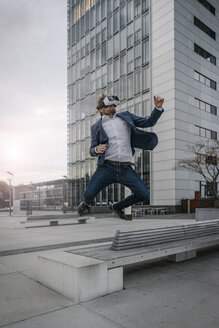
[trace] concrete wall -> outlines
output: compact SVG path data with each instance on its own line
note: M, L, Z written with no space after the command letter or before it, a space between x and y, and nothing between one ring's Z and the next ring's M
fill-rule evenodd
M151 50L152 86L152 96L157 95L162 95L165 99L164 107L165 111L158 123L153 129L154 132L158 134L159 144L152 153L151 172L151 183L152 187L151 196L151 205L175 205L175 125L175 77L174 46L174 0L151 0Z
M195 97L218 107L219 113L219 92L193 79L195 70L217 82L217 90L219 86L219 68L208 61L194 52L194 42L219 59L219 43L195 26L193 22L195 16L216 32L216 40L219 33L219 21L217 15L219 4L215 1L210 2L216 9L216 17L197 1L163 0L151 0L151 59L152 95L162 95L165 99L164 107L165 111L159 122L152 130L158 134L159 144L153 152L151 173L152 187L152 205L180 205L180 200L184 198L193 198L195 190L199 190L199 181L203 180L200 175L181 170L176 170L175 166L178 160L190 156L186 146L202 139L195 132L195 125L219 132L219 117L201 110L195 106ZM208 140L203 137L203 141Z
M186 146L202 139L195 134L195 125L219 132L219 117L201 110L195 106L195 97L213 105L219 107L219 95L217 91L199 82L194 79L194 70L195 70L219 83L219 68L207 60L194 52L194 42L210 53L218 58L219 50L219 44L209 36L194 25L194 15L208 26L215 31L218 37L219 27L216 9L216 17L211 13L202 5L197 1L191 1L187 0L183 1L175 0L174 8L175 50L175 137L176 141L175 156L176 160L190 156L187 151ZM204 180L200 175L180 170L176 170L176 205L183 198L193 198L195 190L199 190L199 181ZM218 8L216 1L211 1L212 5ZM208 140L203 137L203 141Z

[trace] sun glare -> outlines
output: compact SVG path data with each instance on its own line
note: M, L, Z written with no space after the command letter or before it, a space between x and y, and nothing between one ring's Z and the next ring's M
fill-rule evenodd
M10 144L9 146L8 144L8 148L7 146L5 150L6 157L8 161L20 162L23 156L23 151L21 146L19 145L13 144L15 145Z

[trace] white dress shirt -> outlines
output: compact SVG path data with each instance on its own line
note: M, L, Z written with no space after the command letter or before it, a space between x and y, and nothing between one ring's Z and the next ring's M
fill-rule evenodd
M125 120L115 115L111 119L106 115L102 115L102 126L108 137L108 147L105 153L105 159L114 161L127 162L133 162L133 158L131 144L131 129ZM163 109L155 107L160 111ZM95 149L97 153L97 146Z
M115 115L110 119L108 116L104 115L102 117L102 124L103 128L107 135L109 140L107 151L105 153L105 159L111 160L114 161L127 162L131 162L132 160L131 137L131 130L126 121Z

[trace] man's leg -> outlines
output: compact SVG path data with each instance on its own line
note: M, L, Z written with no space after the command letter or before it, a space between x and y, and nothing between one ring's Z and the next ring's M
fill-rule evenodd
M114 172L110 169L104 166L98 166L88 185L86 190L83 196L83 201L79 204L78 209L78 214L81 216L88 214L89 210L89 209L88 205L92 202L96 195L104 188L110 184L114 182Z
M114 182L114 173L112 170L105 166L98 166L88 185L84 194L83 197L84 202L88 203L87 204L91 203L98 193L104 188L110 184Z
M139 202L149 200L149 192L146 186L138 173L130 166L121 166L120 169L120 173L118 177L117 178L117 182L118 182L124 185L129 188L130 188L133 193L133 194L118 202L114 205L117 210L121 210Z

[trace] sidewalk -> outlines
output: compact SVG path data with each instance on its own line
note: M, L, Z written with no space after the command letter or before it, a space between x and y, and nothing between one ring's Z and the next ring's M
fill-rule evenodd
M77 304L46 287L36 282L37 258L38 254L63 250L62 245L69 243L73 244L70 249L83 247L82 245L92 240L108 238L112 237L117 229L130 230L194 222L194 218L186 216L178 217L152 218L143 218L125 222L115 218L96 219L95 223L82 225L48 227L29 229L24 229L20 223L24 218L0 216L0 251L17 250L17 254L8 256L0 256L0 327L35 328L91 328L114 328L118 327L129 328L207 328L219 328L219 250L213 250L199 254L197 258L186 262L178 263L173 263L165 261L129 267L125 269L124 284L124 289L120 292L86 302ZM44 251L43 247L55 245L59 248ZM43 250L37 252L39 245ZM110 243L103 240L104 243Z

